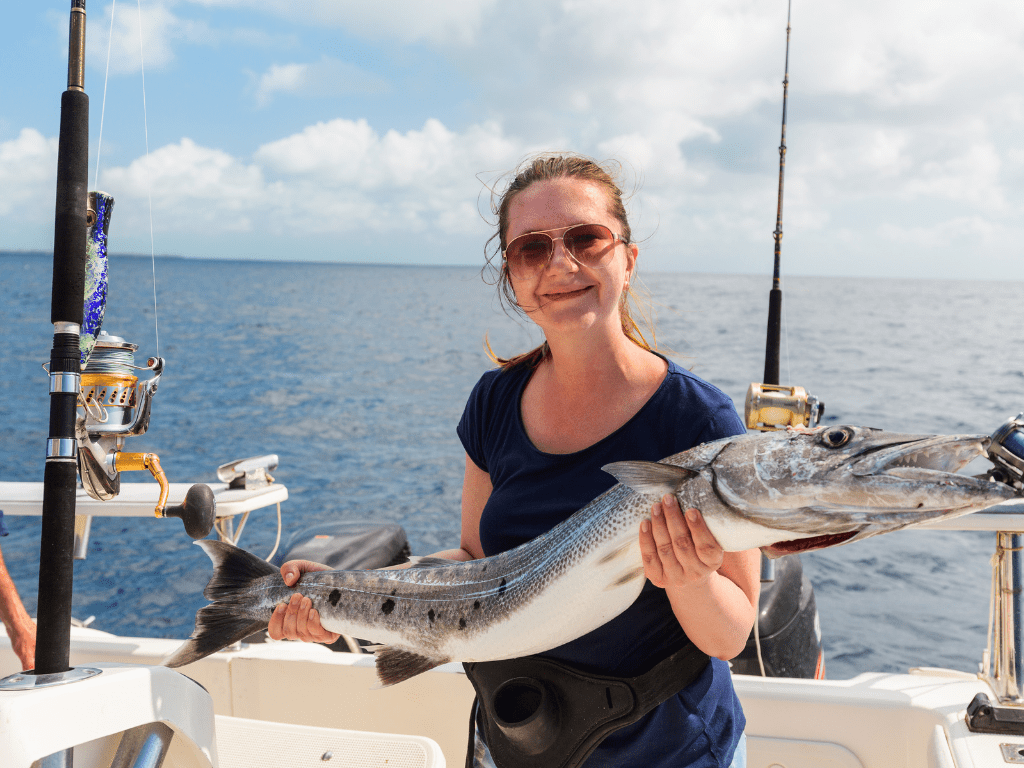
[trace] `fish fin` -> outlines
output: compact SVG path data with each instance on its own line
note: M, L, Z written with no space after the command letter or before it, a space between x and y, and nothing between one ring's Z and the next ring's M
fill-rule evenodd
M203 594L208 600L217 600L234 595L237 591L245 588L254 580L269 575L279 573L279 569L271 565L257 556L224 542L209 540L195 541L213 561L214 573Z
M459 561L448 559L428 556L420 557L409 557L410 563L410 568L429 568L446 567L459 564Z
M697 472L679 467L655 462L639 461L623 461L606 465L601 468L615 477L617 481L625 485L637 493L658 498L668 494L674 495L685 481L699 475Z
M255 620L248 616L235 615L236 607L230 604L220 603L212 603L198 610L196 617L196 627L192 636L162 664L171 668L183 666L199 660L267 627L268 622Z
M211 540L195 541L213 561L214 573L203 594L213 602L197 611L195 629L192 635L164 664L170 667L178 667L194 662L269 626L267 621L255 620L247 612L239 597L255 579L279 573L278 569L251 553L223 542Z
M449 659L438 659L427 657L411 652L388 646L384 646L376 652L375 659L377 675L381 688L397 684L436 667L449 661Z

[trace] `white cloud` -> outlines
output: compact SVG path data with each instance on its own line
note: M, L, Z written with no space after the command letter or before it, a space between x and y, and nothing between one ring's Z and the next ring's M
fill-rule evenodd
M103 188L119 190L117 197L134 198L136 204L119 206L127 229L148 230L148 219L143 220L149 209L145 202L151 194L159 230L200 223L212 233L253 231L254 223L261 220L266 209L268 187L258 166L242 162L223 151L200 146L185 137L179 143L163 147L125 167L114 167L101 171Z
M922 248L932 248L944 246L955 240L968 240L972 243L986 246L991 244L999 234L998 227L991 222L979 216L956 217L927 227L906 227L887 223L877 228L882 238L903 245L910 245Z
M253 157L278 184L279 194L288 207L291 226L318 231L386 230L398 221L417 231L464 232L479 227L479 217L464 215L482 189L476 176L482 169L507 167L524 149L505 136L497 123L474 124L461 133L452 132L438 120L428 120L421 130L376 132L364 121L336 120L311 126L299 133L261 147ZM358 215L345 215L354 210Z
M398 221L407 229L438 234L469 231L480 225L473 209L484 179L492 179L532 149L563 148L625 161L627 188L633 176L641 180L633 225L663 267L695 268L685 254L719 252L716 269L746 269L770 249L774 222L786 5L734 0L641 0L628 6L612 0L522 0L516 4L446 0L431 4L410 0L373 4L276 0L259 8L282 22L274 34L300 34L304 26L343 30L389 61L388 76L408 87L402 56L421 61L431 49L465 79L446 105L415 102L415 117L385 91L388 84L362 68L368 57L342 62L343 55L257 68L250 92L263 107L287 95L306 98L307 128L281 131L253 153L230 146L172 145L181 169L164 168L161 181L188 205L188 173L196 173L195 189L221 190L225 200L203 193L196 219L224 229L287 232L383 231ZM999 259L1024 235L1024 160L1017 140L1024 126L1024 48L1024 4L992 0L935 6L933 0L820 2L794 7L785 213L786 245L794 254L832 238L885 263L886 249L931 243L939 258L949 239L983 241ZM177 43L241 35L188 21L189 3L165 1L151 10L158 60L167 61ZM384 93L379 110L362 120L334 97L356 92ZM253 7L238 0L196 0L193 5L246 8L245 25ZM276 116L266 110L261 135ZM127 52L130 29L118 34ZM805 261L820 272L824 260Z
M87 39L87 60L95 67L105 69L109 51L111 71L115 73L132 73L140 71L143 67L157 69L167 66L175 57L173 46L181 42L211 44L216 36L205 23L181 18L173 13L166 3L156 1L141 7L127 3L106 5L102 15L90 18Z
M387 81L353 65L325 56L318 62L310 64L304 63L274 64L258 78L255 88L255 98L260 107L267 107L277 94L290 94L299 96L324 98L356 93L382 93L390 89Z
M26 128L21 130L17 138L0 143L0 188L5 192L0 197L0 215L16 215L19 219L23 217L37 218L40 211L44 211L47 216L52 213L55 190L58 143L57 138L46 138L36 129ZM44 207L48 197L50 202L49 208Z
M249 161L234 157L223 151L198 145L187 137L124 166L102 170L102 187L119 190L119 227L138 233L148 229L146 198L152 193L156 231L173 231L185 223L212 235L234 232L303 238L310 235L402 231L430 233L437 236L480 231L481 223L473 204L483 187L475 175L482 169L509 166L522 151L493 123L472 126L457 134L435 120L428 120L421 130L377 132L364 121L337 120L308 127L299 133L260 147Z

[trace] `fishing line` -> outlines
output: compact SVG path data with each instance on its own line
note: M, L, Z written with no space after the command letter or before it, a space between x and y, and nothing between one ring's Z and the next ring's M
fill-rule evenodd
M152 182L148 134L148 116L146 104L145 78L144 71L144 54L141 0L138 0L140 47L140 62L142 85L142 96L146 152L147 184L147 194L149 206L149 216L154 309L154 325L156 340L156 357L160 357L158 319L155 258L154 231L152 203Z
M783 303L782 308L782 324L785 343L787 366L787 373L788 381L791 382L795 381L792 375L790 353L790 346L788 340L788 326L787 303Z
M111 23L108 38L108 48L102 100L99 133L97 144L94 190L99 190L98 181L103 130L105 111L105 107L109 77L109 69L112 45L114 15L116 0L112 0L111 9Z
M762 677L767 677L762 654L759 633L759 626L760 610L755 618L753 630L754 634L755 643L760 670Z

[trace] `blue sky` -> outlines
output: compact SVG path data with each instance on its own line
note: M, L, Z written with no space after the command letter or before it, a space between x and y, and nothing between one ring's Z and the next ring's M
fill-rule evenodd
M562 148L621 162L643 266L650 270L754 273L771 271L786 21L785 0L637 0L521 0L392 0L375 3L310 0L142 0L115 5L89 0L86 89L92 99L90 176L117 199L110 236L111 253L150 253L150 195L155 253L190 257L323 260L392 263L480 264L489 229L489 187L530 152ZM1024 280L1024 3L988 0L974 2L794 0L783 273ZM52 218L60 93L66 87L68 3L36 2L8 7L0 38L4 50L0 97L0 250L52 248ZM100 153L98 149L108 44L111 56ZM142 59L144 65L149 157L143 119Z

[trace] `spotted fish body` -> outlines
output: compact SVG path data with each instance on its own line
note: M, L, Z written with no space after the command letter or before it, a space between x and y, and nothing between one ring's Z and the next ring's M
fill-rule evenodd
M645 583L638 538L639 523L648 517L652 502L666 493L675 494L683 508L699 507L709 528L727 552L760 547L771 556L814 549L985 508L1015 495L1007 486L950 474L984 451L989 438L978 436L931 437L896 435L851 426L812 431L745 435L708 443L659 462L620 462L606 467L620 482L552 530L514 549L489 558L457 563L429 559L406 570L310 572L293 588L286 587L277 568L235 547L216 541L198 541L214 562L215 574L204 594L214 602L198 611L195 634L167 662L171 667L188 664L267 626L274 607L298 591L310 598L326 629L378 643L377 670L381 683L388 686L448 661L484 661L519 657L557 647L601 626L633 604Z

